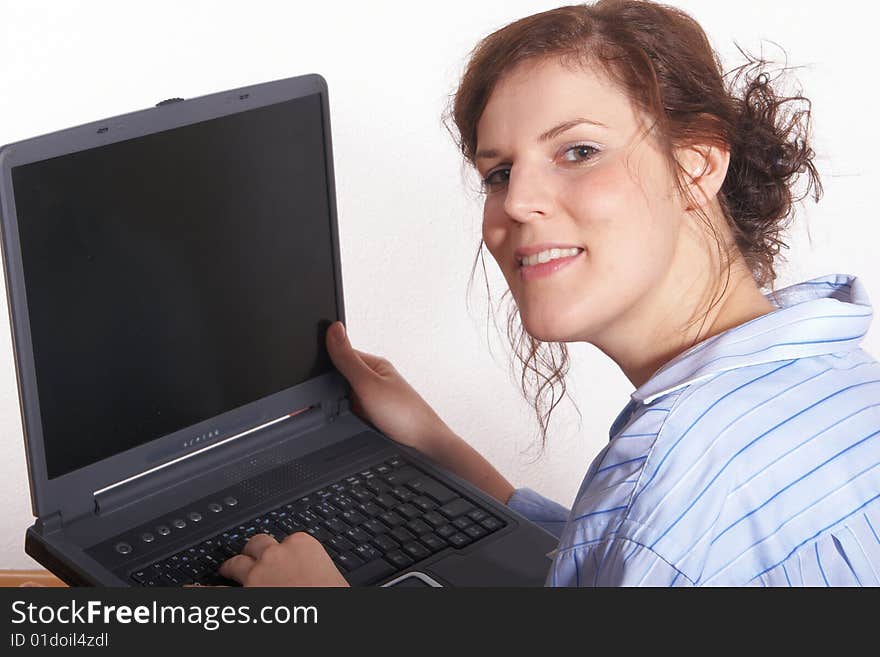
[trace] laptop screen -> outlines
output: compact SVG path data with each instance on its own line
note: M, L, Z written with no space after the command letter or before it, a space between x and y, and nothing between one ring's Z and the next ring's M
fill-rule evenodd
M288 388L332 370L324 345L324 331L338 317L320 95L315 94L199 123L12 168L12 172L48 474L54 478Z

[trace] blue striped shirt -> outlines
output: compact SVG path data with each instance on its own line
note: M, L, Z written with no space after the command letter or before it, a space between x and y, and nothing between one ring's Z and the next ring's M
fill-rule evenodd
M765 295L778 309L709 338L669 361L631 395L631 400L611 425L610 441L592 462L570 510L525 487L516 490L507 505L560 537L545 584L552 586L841 586L880 586L880 363L859 346L870 325L872 309L862 282L854 276L830 274Z

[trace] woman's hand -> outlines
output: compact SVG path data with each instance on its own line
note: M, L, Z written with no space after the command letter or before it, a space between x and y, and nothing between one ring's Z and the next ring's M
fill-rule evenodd
M249 587L345 587L349 586L320 542L308 533L300 532L288 536L280 543L267 534L259 533L250 538L240 554L232 557L220 565L219 574Z
M326 343L329 354L334 364L352 386L352 411L370 422L387 436L400 443L430 454L430 443L452 432L437 414L397 371L391 363L384 358L353 349L341 322L336 321L327 330Z

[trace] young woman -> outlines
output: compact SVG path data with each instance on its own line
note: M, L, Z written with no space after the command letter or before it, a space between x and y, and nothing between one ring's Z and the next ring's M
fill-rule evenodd
M681 11L649 2L602 0L593 5L564 7L522 19L490 35L476 47L455 97L452 114L463 156L478 169L485 191L483 239L509 285L524 332L511 344L525 347L524 368L533 372L552 362L546 382L561 381L567 359L564 344L580 341L595 345L617 363L636 389L610 429L610 442L591 464L570 511L527 488L516 489L438 417L387 360L352 349L340 323L328 330L327 347L336 366L352 385L356 411L394 439L416 448L560 537L547 585L880 585L880 363L859 347L873 314L864 288L855 276L831 275L769 293L782 228L794 202L791 186L804 173L819 199L821 188L807 141L809 112L798 112L786 123L777 110L792 99L778 99L765 75L748 76L741 95L725 86L716 57L699 25ZM220 572L248 585L347 585L322 546L308 534L293 534L282 543L258 534ZM562 355L541 358L546 347Z

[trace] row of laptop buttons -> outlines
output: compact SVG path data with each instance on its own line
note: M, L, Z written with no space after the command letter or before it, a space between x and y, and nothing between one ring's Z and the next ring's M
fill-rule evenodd
M121 542L116 544L115 548L118 553L126 555L132 552L133 548L128 542ZM143 543L148 544L153 543L156 539L156 535L152 532L145 532L140 535L140 539ZM155 527L155 532L160 536L166 536L170 534L172 530L168 525L162 524ZM182 518L175 518L170 521L170 525L177 529L183 529L187 526L187 522ZM203 518L202 514L197 511L191 511L186 516L191 522L196 523L200 522ZM212 502L207 505L208 510L213 513L219 513L223 510L224 506L216 502ZM234 497L228 496L223 499L223 503L228 507L231 508L237 505L239 501Z

